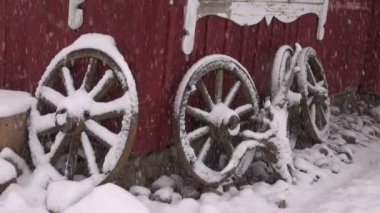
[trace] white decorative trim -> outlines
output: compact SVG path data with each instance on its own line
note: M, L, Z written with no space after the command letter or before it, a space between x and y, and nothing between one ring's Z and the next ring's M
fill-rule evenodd
M68 24L71 29L77 29L82 25L83 21L83 11L80 7L80 5L84 3L84 0L69 0L69 9L68 20Z
M212 15L216 15L233 21L241 26L248 25L254 25L265 19L267 24L269 25L274 17L284 23L289 23L294 21L301 16L310 13L317 15L319 20L316 39L323 40L325 30L324 28L327 18L329 0L188 0L187 4L185 7L185 17L184 26L185 34L183 38L182 48L184 53L188 55L193 51L196 24L197 20L205 16Z

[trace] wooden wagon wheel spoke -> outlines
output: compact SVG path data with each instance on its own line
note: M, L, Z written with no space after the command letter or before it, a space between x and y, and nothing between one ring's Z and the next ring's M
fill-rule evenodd
M82 132L81 137L81 142L86 158L86 159L90 173L93 175L99 174L100 173L97 164L95 156L95 152L86 133Z
M35 124L34 127L37 132L37 133L42 135L47 134L58 131L58 127L56 127L55 122L55 113L48 113L50 114L43 115L39 115L39 114L34 117L33 116L34 121L33 123Z
M218 104L216 103L221 103L222 101L223 93L222 95L223 91L223 72L222 70L218 70L216 73L215 86L215 103Z
M213 122L210 117L208 112L207 112L195 107L187 106L186 109L186 113L190 115L192 117L207 124L211 124Z
M311 117L314 122L316 121L316 104L313 103L311 106L310 113L311 113Z
M229 170L232 173L220 173L230 159L234 150L234 146L242 142L238 136L241 129L241 123L247 122L250 116L258 112L256 91L252 81L247 71L235 60L227 56L219 55L210 58L206 57L193 65L181 82L176 96L174 113L179 152L185 160L186 166L192 175L198 180L207 185L216 185L221 183L232 176L239 163L234 164ZM205 109L201 109L190 105L188 101L195 98L201 99L206 105ZM214 84L214 93L210 96L205 83L215 79ZM234 84L226 90L228 85L223 83L224 78L227 74L228 79L232 77ZM194 88L189 86L195 84L197 89L201 96L193 95ZM242 100L235 98L238 92L244 92L242 96L246 100ZM232 102L241 107L231 109ZM223 90L228 92L223 101ZM203 126L199 127L199 120ZM198 128L193 128L194 123Z
M114 147L115 146L119 143L119 139L118 135L112 132L105 127L96 122L92 120L87 120L85 123L85 131L89 134L110 147Z
M202 97L202 98L206 105L208 110L211 111L211 110L214 106L214 104L210 95L209 94L208 90L203 80L201 79L197 82L196 87L200 92Z
M53 158L56 154L56 153L61 146L62 144L66 139L66 134L62 133L64 132L59 132L55 137L53 144L51 145L50 150L45 156L45 157L49 159Z
M213 141L211 137L209 137L204 144L201 149L198 155L197 160L197 161L201 162L205 162L204 161L211 147L211 145Z
M239 116L243 116L247 114L248 113L252 112L254 109L253 105L251 104L247 104L240 106L235 109L235 111Z
M307 106L309 106L310 107L313 102L314 104L314 97L312 96L308 97L307 98Z
M72 95L75 91L74 84L70 71L67 67L66 68L65 66L61 68L61 77L64 83L65 88L68 95Z
M82 42L78 42L74 45L67 47L56 55L49 65L47 70L40 81L35 95L38 102L36 106L32 108L30 119L29 132L30 137L29 144L33 161L36 166L48 162L62 174L66 175L70 179L77 179L90 178L96 186L107 177L113 180L117 175L116 171L120 168L124 168L123 164L127 161L133 145L135 131L129 131L136 128L138 109L138 99L134 80L128 66L112 41L110 37L103 35L95 35L81 35L80 39L92 40L92 47L81 47ZM62 88L61 81L68 95L65 96L53 88ZM103 144L105 146L90 143L90 139ZM82 83L77 91L74 83ZM100 164L107 165L106 169L100 169ZM113 126L107 129L102 123ZM69 63L79 66L65 66ZM94 79L100 79L97 83ZM48 104L52 107L44 107ZM101 120L102 124L96 122ZM116 128L117 134L113 132ZM53 107L55 112L51 112ZM74 80L72 76L76 76Z
M103 76L90 92L89 91L90 96L94 98L94 100L97 100L103 97L107 92L112 86L114 82L115 78L114 74L112 70L107 70L105 74Z
M64 97L62 94L55 90L51 88L46 86L42 86L40 89L40 94L39 92L38 98L39 98L49 105L55 108L57 108L58 105Z
M193 131L188 133L187 135L187 139L191 142L195 141L207 135L208 133L209 135L210 130L208 126L204 126L194 130Z
M99 61L95 58L90 58L87 68L87 70L83 81L80 87L81 89L85 89L88 93L91 89L91 86L94 80L94 78L96 74L97 69Z
M324 109L323 110L323 105L321 104L317 104L316 109L319 115L320 119L322 123L321 125L325 125L328 122L326 117L326 113Z
M69 150L66 162L64 175L69 179L67 180L73 180L77 165L78 153L78 152L80 145L80 140L79 135L67 135L66 139L70 142L69 149Z
M91 119L93 119L99 121L107 119L120 117L124 115L126 109L127 109L130 102L129 98L127 96L123 96L123 97L107 102L95 102L89 110Z
M237 93L240 88L241 84L241 81L238 81L234 83L234 84L228 93L224 101L224 104L228 106L230 106L236 96Z
M323 80L318 82L317 81L317 85L321 86L322 88L325 84L325 80Z
M310 78L311 82L310 82L313 86L317 84L317 82L310 66L309 63L306 63L307 76Z

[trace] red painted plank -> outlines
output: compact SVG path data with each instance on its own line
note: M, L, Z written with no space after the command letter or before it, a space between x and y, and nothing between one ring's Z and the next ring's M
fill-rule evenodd
M5 83L4 84L5 62L5 36L6 18L6 1L4 0L0 0L0 85L4 85Z
M380 94L380 2L376 0L373 0L372 11L373 13L371 19L371 24L369 29L369 33L367 50L365 60L365 75L363 76L363 80L361 90L368 91L373 93Z

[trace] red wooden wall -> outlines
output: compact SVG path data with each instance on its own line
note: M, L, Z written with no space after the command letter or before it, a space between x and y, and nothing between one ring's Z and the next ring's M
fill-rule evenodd
M250 72L262 98L269 94L269 70L276 51L283 44L293 44L297 42L304 46L313 46L319 53L326 70L331 92L335 93L360 86L366 73L365 64L369 28L371 21L375 0L330 0L329 11L324 41L316 41L317 17L312 15L304 16L292 24L284 24L274 19L269 27L264 22L250 27L241 27L229 21L214 17L203 18L197 23L195 49L187 62L180 48L181 44L183 21L183 0L176 0L172 6L169 0L115 0L111 1L87 0L84 4L84 24L79 30L73 31L67 27L68 0L0 0L0 45L5 42L5 47L0 48L0 88L15 89L34 92L38 81L49 62L58 51L75 40L79 35L90 32L110 34L115 38L119 49L124 55L136 80L139 99L139 128L134 152L138 153L156 150L172 143L171 110L176 90L182 77L190 66L201 57L215 53L223 53L238 59Z
M373 11L371 21L367 49L365 69L367 71L364 77L363 84L361 89L374 93L380 94L380 1L375 1L372 10Z
M1 0L0 3L0 86L1 84L0 89L4 84L4 75L3 77L5 70L4 71L5 60L5 32L6 14L6 7L5 1Z

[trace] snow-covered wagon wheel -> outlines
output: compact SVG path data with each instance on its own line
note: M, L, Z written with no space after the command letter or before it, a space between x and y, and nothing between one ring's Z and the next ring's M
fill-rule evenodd
M240 133L245 130L250 129L250 118L258 113L258 102L257 93L253 82L250 76L244 67L232 58L224 55L211 55L203 58L191 67L184 77L177 92L174 109L175 131L179 153L183 158L185 166L192 176L205 185L218 185L225 181L233 176L236 169L241 164L235 162L232 157L240 150L238 146L243 140ZM238 153L242 155L246 152L242 153Z
M133 145L137 121L137 96L134 79L123 57L118 51L112 38L108 36L97 34L88 34L81 37L71 45L60 51L51 62L44 73L36 91L37 104L33 107L30 118L29 133L29 143L34 164L39 165L49 163L61 173L71 180L78 180L86 178L92 178L98 184L107 178L112 178L116 171L121 168L127 159Z
M302 50L298 59L298 65L301 69L297 79L302 96L301 103L301 109L304 120L304 128L316 143L324 142L327 140L329 133L330 119L330 100L328 94L328 86L322 65L315 50L311 47L307 47Z
M276 53L272 68L271 77L271 94L272 102L280 90L285 82L284 81L284 76L286 72L290 71L292 56L293 58L294 53L293 49L287 45L282 45ZM294 79L291 84L287 95L288 103L289 101L287 131L291 147L293 150L296 146L296 143L301 130L300 125L300 106L299 108L301 94L300 93L297 85L297 81Z

